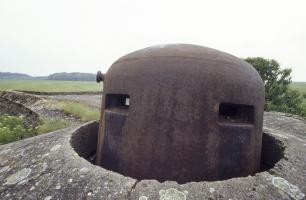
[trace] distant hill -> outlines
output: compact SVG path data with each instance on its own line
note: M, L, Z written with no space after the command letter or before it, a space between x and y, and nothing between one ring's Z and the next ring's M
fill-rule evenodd
M0 80L3 79L23 80L58 80L77 81L95 81L96 79L96 75L91 73L81 73L77 72L67 73L66 72L50 74L49 76L32 76L25 74L20 73L0 72Z
M0 73L0 79L9 79L24 80L31 80L36 78L29 75L20 73L1 72Z

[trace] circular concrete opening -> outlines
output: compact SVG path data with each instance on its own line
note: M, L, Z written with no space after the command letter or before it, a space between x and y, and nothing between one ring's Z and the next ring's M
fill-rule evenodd
M84 158L93 164L95 164L96 153L99 123L98 121L94 121L86 124L75 131L72 136L71 140L71 144L74 149L78 155ZM262 144L262 148L261 167L260 171L267 171L273 168L278 161L284 157L284 153L285 147L284 143L275 137L267 133L263 132ZM107 167L103 166L105 169L116 172L112 167ZM162 182L164 180L157 180ZM173 181L172 179L168 181ZM205 181L207 180L202 180Z
M71 140L71 144L74 149L79 156L84 158L90 162L94 164L97 146L99 123L98 121L93 121L95 122L90 122L76 130L72 135Z

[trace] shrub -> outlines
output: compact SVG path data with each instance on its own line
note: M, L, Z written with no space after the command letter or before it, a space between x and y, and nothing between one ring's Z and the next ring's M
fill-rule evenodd
M6 114L4 115L0 115L0 144L4 144L15 141L19 140L36 135L37 135L37 128L31 127L25 127L24 124L24 116L10 116Z

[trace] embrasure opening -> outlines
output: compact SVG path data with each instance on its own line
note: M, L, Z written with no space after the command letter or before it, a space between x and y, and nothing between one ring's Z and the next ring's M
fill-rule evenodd
M219 106L219 122L224 123L240 123L253 124L254 122L254 106L238 104L226 103L221 103Z

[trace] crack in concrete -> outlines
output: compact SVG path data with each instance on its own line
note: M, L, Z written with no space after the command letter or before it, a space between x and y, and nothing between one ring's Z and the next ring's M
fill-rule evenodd
M131 200L132 191L136 188L137 184L141 181L140 180L136 180L134 184L133 184L131 188L128 192L128 200Z

